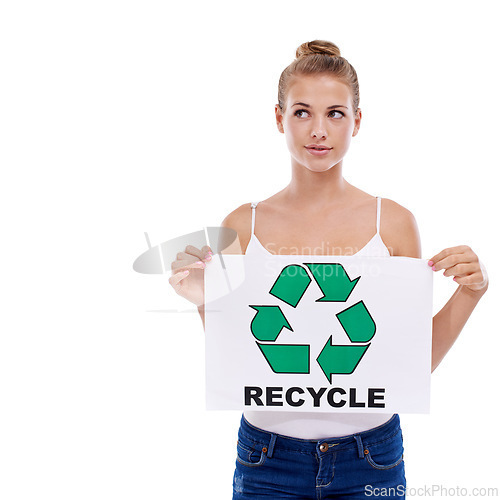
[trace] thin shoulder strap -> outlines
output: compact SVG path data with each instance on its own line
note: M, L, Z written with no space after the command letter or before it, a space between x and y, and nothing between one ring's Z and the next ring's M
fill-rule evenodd
M253 202L251 203L252 213L252 223L251 232L252 236L254 234L255 222L255 209L257 205L260 202Z
M381 198L379 197L377 197L377 234L379 233L380 229L380 221L381 203Z

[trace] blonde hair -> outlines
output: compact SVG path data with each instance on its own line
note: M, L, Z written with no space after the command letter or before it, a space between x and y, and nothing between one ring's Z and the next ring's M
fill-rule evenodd
M350 88L352 94L353 112L356 113L359 105L359 86L356 72L354 68L345 58L340 55L340 49L332 42L321 40L314 40L314 41L302 43L296 50L296 59L282 72L279 80L278 97L278 105L283 113L285 109L286 95L288 87L293 76L298 75L306 75L326 73L336 78Z

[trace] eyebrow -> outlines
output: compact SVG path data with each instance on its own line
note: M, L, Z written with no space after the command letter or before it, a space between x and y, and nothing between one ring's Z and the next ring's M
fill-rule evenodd
M308 108L312 107L311 106L305 103L299 102L292 104L292 107L298 105ZM333 105L326 108L329 109L333 109L342 107L348 109L346 106L340 105Z

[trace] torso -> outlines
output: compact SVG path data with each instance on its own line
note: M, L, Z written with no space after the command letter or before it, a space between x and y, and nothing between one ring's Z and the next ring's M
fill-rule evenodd
M357 195L346 205L333 204L315 212L302 210L298 207L281 202L279 194L259 202L256 212L255 235L264 248L272 254L351 255L355 254L367 244L376 232L376 197L359 191L362 195ZM393 248L385 238L390 233L388 225L383 223L387 218L388 205L382 199L381 235L391 255L394 255ZM244 231L238 231L243 253L248 245L251 235L251 216L250 203L247 210L249 220Z
M405 237L401 224L401 215L405 209L390 199L381 199L381 210L379 238L376 244L365 246L376 236L376 220L377 198L353 187L350 197L345 197L342 203L332 203L314 211L305 209L286 202L281 192L265 200L259 202L255 211L255 221L253 247L252 251L257 251L255 237L262 252L266 251L272 254L353 255L361 251L370 254L374 247L391 255L398 255L398 248L393 247ZM245 418L255 426L268 431L304 439L319 439L326 436L339 436L360 432L382 424L391 418L392 414L352 414L334 413L320 414L312 412L272 412L244 411ZM222 253L245 253L252 236L252 217L251 202L241 206L229 215L226 221L227 225L237 231L240 244Z

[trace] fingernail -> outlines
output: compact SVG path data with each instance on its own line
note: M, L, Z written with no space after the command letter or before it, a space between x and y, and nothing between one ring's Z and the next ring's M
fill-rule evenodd
M433 266L434 262L433 264L433 261L429 260L428 263L429 266Z
M213 254L209 253L203 258L206 260L211 260L212 256L212 255Z
M453 279L455 281L457 281L455 276Z
M189 274L189 270L186 270L181 273L184 275L185 275Z
M435 272L436 270L435 265L433 265L432 268Z

